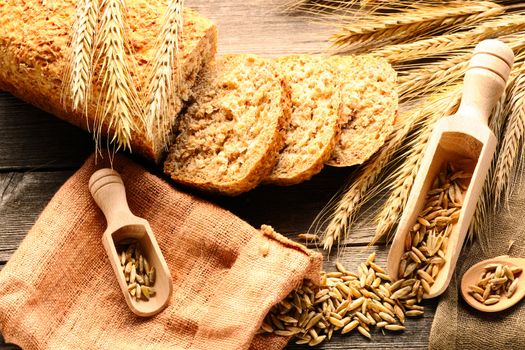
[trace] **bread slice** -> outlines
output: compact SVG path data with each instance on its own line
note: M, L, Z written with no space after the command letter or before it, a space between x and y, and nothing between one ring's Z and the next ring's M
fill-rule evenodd
M280 70L290 85L292 92L292 113L290 123L286 133L285 146L281 152L277 164L265 182L282 185L292 185L309 179L323 168L324 164L330 157L337 140L340 122L340 96L336 70L321 57L304 55L286 57L276 60Z
M229 55L220 59L200 76L198 83L193 90L195 99L194 103L188 107L187 112L180 118L177 130L177 135L164 165L164 171L176 181L208 191L217 192L229 195L236 195L254 188L262 179L268 175L276 163L278 154L283 145L285 127L290 115L290 92L284 80L278 74L271 61L252 55Z
M392 130L397 113L398 103L398 98L396 90L396 73L389 63L382 59L369 56L332 56L328 61L336 70L340 72L343 122L341 126L341 134L328 165L341 167L361 164L370 158L381 147Z

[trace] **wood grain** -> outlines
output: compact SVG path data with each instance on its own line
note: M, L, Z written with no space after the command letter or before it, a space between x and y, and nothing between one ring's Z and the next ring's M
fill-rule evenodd
M187 0L184 4L197 10L211 19L217 24L219 33L218 48L219 54L238 53L253 53L271 57L302 53L321 53L328 49L327 39L333 31L333 27L314 23L312 18L306 18L297 14L293 15L282 13L286 1L280 0L266 0L227 1L215 0L208 1L198 0Z
M22 240L35 221L42 210L60 186L72 173L72 171L56 171L52 172L18 172L0 173L0 263L6 262L19 245Z
M0 171L19 170L52 169L77 168L82 162L94 149L94 145L89 134L34 107L17 99L9 94L0 92L0 129L2 133L0 140Z

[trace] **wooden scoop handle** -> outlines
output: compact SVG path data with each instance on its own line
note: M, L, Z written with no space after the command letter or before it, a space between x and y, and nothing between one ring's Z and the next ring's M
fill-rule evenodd
M118 172L112 169L106 168L97 171L92 175L89 181L89 189L94 199L106 218L108 229L112 228L111 232L129 223L136 218L131 212L127 202L124 184Z
M457 115L480 118L486 125L493 109L504 90L514 61L514 55L511 49L505 44L498 40L490 39L483 41L476 46L475 50L464 79L463 96Z

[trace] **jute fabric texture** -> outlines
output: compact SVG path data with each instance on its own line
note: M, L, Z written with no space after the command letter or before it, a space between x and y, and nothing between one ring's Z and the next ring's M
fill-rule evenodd
M468 268L482 260L503 255L509 255L515 257L525 257L525 191L520 191L513 194L507 209L501 211L494 219L491 225L489 246L482 250L479 242L475 242L472 246L463 250L457 265L455 275L449 287L440 300L432 327L429 348L433 350L444 349L455 349L470 350L491 349L495 350L504 349L525 349L525 310L523 300L511 309L498 313L482 313L475 310L463 300L459 288L461 278ZM525 278L523 274L521 278Z
M35 225L0 274L0 331L6 340L27 349L195 349L218 350L241 349L270 350L283 348L288 339L274 336L256 336L256 332L270 308L287 295L306 278L318 283L322 257L276 233L268 225L257 230L231 213L205 201L179 191L126 158L117 157L114 162L115 169L122 175L132 213L149 220L172 274L174 291L168 307L158 315L150 318L138 318L127 308L102 245L101 237L106 225L104 217L92 199L87 186L89 178L97 168L93 156L59 190L41 214Z

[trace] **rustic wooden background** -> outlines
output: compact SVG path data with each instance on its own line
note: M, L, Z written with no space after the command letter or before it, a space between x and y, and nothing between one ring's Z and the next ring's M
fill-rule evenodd
M0 269L7 262L56 190L71 176L93 150L93 144L88 134L37 109L5 93L0 93L0 181ZM256 53L265 56L276 56L297 53L321 53L328 47L327 39L334 28L319 25L297 14L284 14L279 11L282 1L272 0L187 0L186 4L215 20L219 29L219 53ZM322 173L310 181L300 185L285 188L264 186L236 198L213 198L220 205L229 209L256 227L264 223L274 226L276 230L292 238L298 233L305 232L317 214L346 181L354 169L342 169L326 168ZM424 318L407 321L407 331L399 334L384 334L377 330L373 331L371 341L356 334L334 338L317 348L322 349L422 349L428 347L428 339L436 301L426 303L427 307ZM373 231L373 225L364 223L345 244L344 251L340 260L353 270L372 250L377 251L379 263L385 263L386 251L384 245L370 249L366 247ZM19 349L15 345L4 344L0 335L0 350ZM326 259L325 269L333 269L334 256ZM302 349L306 348L291 344L288 349Z

